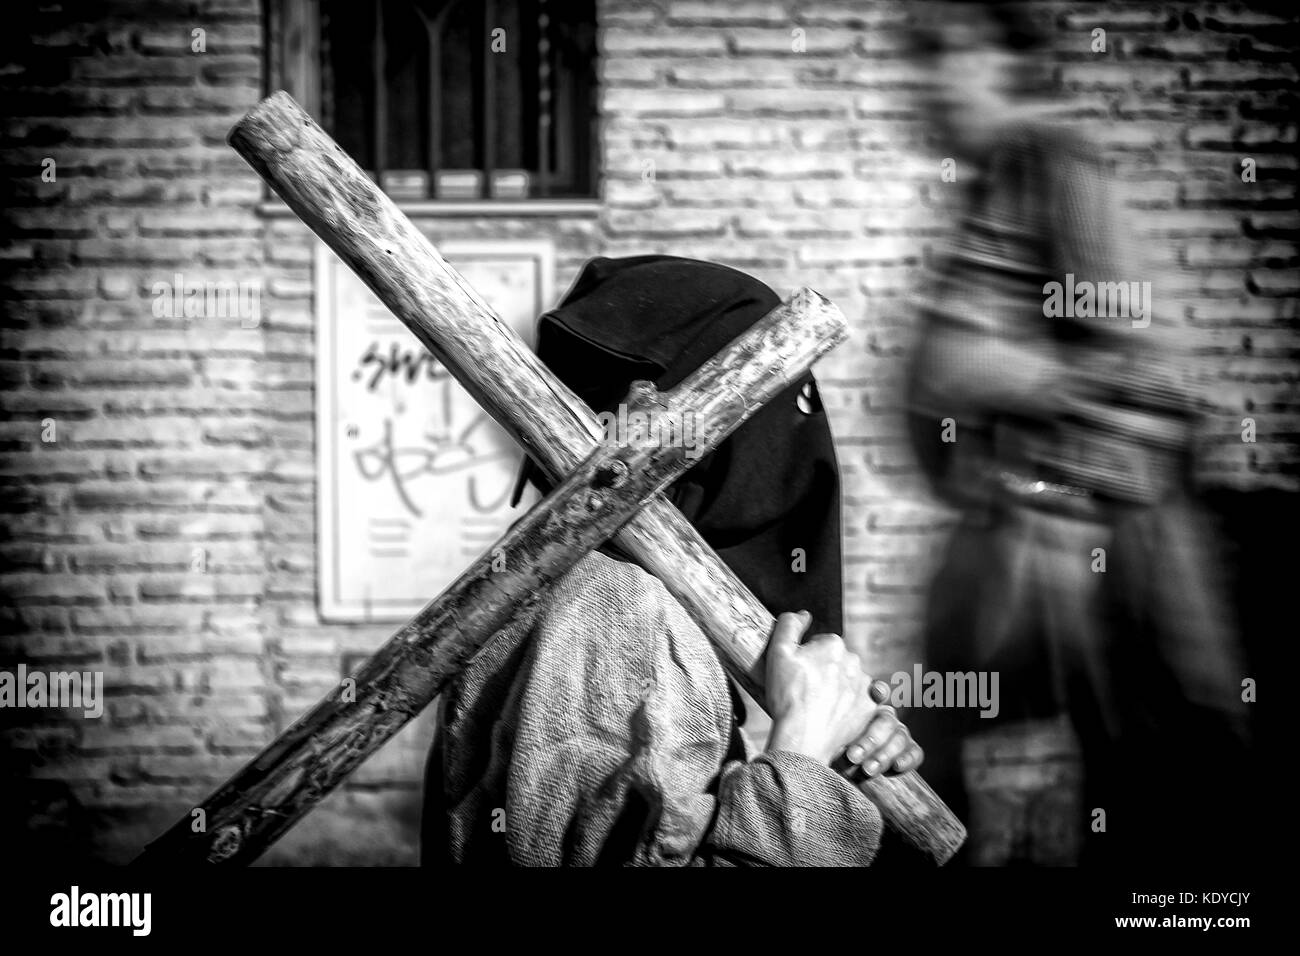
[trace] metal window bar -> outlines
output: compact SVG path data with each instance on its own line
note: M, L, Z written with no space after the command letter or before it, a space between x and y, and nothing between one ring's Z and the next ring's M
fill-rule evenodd
M551 108L551 64L550 19L547 7L547 0L538 0L537 28L538 80L536 129L537 133L537 181L536 194L541 197L549 196L551 183L550 162Z
M492 180L496 156L496 66L493 53L490 49L495 18L495 0L482 0L482 28L478 47L481 59L479 74L481 85L479 128L480 140L480 166L483 176L483 194L487 199L493 196Z
M575 168L575 143L567 140L576 135L582 104L560 101L576 99L575 77L569 75L558 62L557 31L548 0L535 0L537 87L533 104L536 168L531 170L531 194L535 197L551 196L556 185L579 186L578 180L590 175L590 168ZM477 164L483 183L482 198L491 198L497 158L496 123L498 87L491 49L497 0L479 0L480 43L475 44L472 60ZM447 0L431 15L420 2L408 4L424 25L428 70L427 83L429 120L426 164L429 195L435 197L442 156L443 46L449 16L462 0ZM373 113L370 126L373 177L381 183L388 164L389 102L387 83L387 48L384 7L386 0L376 0L370 45L373 89Z
M375 13L371 52L373 69L374 95L374 113L372 121L374 177L381 185L386 164L387 126L386 40L384 33L384 0L378 0L374 6Z
M429 117L427 151L428 195L436 195L437 176L440 166L442 143L441 138L442 75L443 60L442 55L442 40L448 16L460 0L447 0L432 18L418 4L413 7L425 26L428 57L428 109Z

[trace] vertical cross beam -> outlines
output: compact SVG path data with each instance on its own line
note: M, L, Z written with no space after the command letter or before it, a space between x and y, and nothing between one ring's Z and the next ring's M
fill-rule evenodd
M659 394L651 383L635 383L627 404L650 418L644 436L600 447L437 597L385 643L343 687L325 697L193 811L150 845L140 861L152 865L202 863L237 865L254 859L426 706L490 639L534 608L549 586L584 556L608 539L647 499L689 469L695 458L687 448L659 440L661 426L678 426L689 417L695 427L690 451L706 454L743 421L805 373L816 358L848 336L840 310L805 289L778 307L668 393Z
M300 218L339 255L485 409L558 483L596 446L601 433L593 412L555 377L446 262L427 239L345 153L285 92L270 95L233 128L228 140ZM662 581L715 645L728 672L759 701L763 702L763 657L775 620L667 500L657 494L615 537L620 548ZM914 770L900 775L855 780L904 838L941 864L952 856L966 837L961 824Z

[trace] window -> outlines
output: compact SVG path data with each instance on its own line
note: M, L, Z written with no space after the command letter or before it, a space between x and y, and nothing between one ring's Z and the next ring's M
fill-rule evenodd
M594 0L280 0L272 9L271 73L321 121L323 127L397 200L503 200L595 198L597 189L596 136L597 96Z

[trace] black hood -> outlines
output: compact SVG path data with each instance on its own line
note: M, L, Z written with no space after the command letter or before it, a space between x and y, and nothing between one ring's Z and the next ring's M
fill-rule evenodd
M815 630L842 633L842 575L838 468L829 425L810 372L760 409L712 453L704 457L669 489L668 496L725 562L772 613L805 609L813 614ZM781 302L770 288L748 275L717 264L669 256L642 256L618 259L591 259L560 305L539 319L538 353L543 362L596 412L616 411L633 380L649 379L661 390L671 389ZM539 468L528 467L525 476L544 491L548 490Z

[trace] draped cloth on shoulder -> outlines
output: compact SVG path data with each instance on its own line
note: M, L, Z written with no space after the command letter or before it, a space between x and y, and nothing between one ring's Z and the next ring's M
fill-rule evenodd
M710 643L658 580L633 565L593 552L550 589L533 617L506 628L477 656L441 701L440 732L427 772L422 854L425 864L713 866L869 865L881 847L882 819L865 794L824 764L792 751L751 755L738 728L732 688Z
M427 770L422 857L427 864L866 865L875 859L882 833L880 813L860 791L826 766L800 754L780 752L752 756L738 726L744 709L710 642L660 583L609 546L587 557L545 594L533 614L495 636L442 699L439 734ZM813 378L809 373L793 383L675 483L668 495L723 560L773 613L807 608L818 631L841 631L842 615L838 471L830 431ZM635 379L648 379L669 390L780 303L776 293L750 276L722 266L664 255L590 261L560 305L540 318L538 354L595 412L615 411ZM542 471L528 465L520 478L547 487Z

